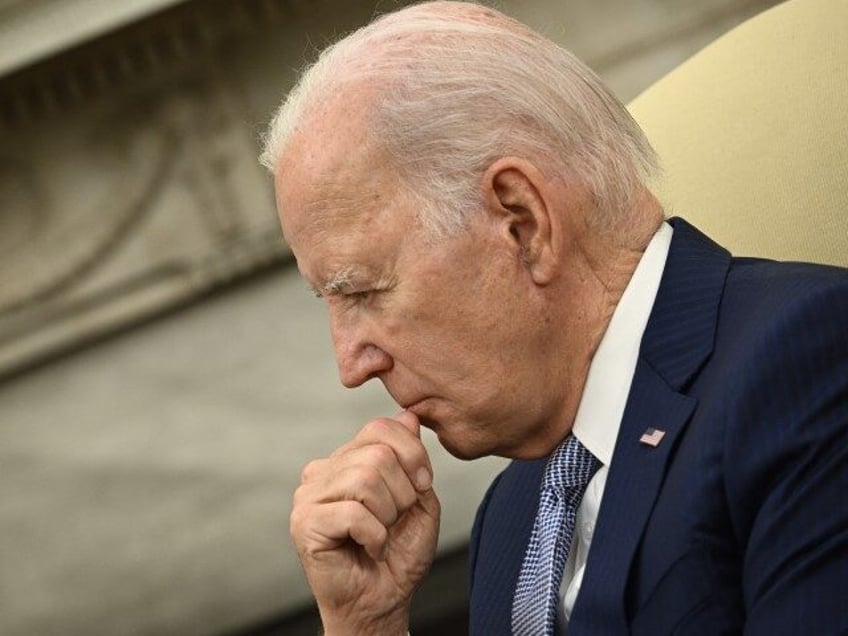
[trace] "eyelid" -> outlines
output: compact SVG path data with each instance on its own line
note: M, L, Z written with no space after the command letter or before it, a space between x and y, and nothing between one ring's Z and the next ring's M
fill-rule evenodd
M353 299L362 299L373 292L379 290L368 288L358 289L352 286L348 286L346 289L324 290L311 286L307 287L315 298L322 299L332 297L339 297Z
M353 299L364 299L368 296L377 293L387 291L393 287L392 282L385 280L381 280L375 283L363 281L357 282L349 280L333 284L329 284L319 287L310 284L309 288L311 292L315 297L320 299L334 297L339 297Z
M356 302L365 300L376 290L370 289L353 289L342 292L341 295L346 298Z
M344 283L346 284L326 285L319 287L309 284L307 286L309 290L315 297L320 299L333 296L346 296L355 295L362 292L356 286L350 283Z
M343 300L351 306L371 306L375 301L375 296L383 290L373 287L366 287L368 288L352 289L342 293L341 295Z

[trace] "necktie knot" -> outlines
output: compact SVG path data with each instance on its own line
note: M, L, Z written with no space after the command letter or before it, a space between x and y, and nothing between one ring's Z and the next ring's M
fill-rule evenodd
M581 496L584 489L598 468L598 460L582 444L576 437L570 435L552 454L547 463L543 481L543 488L549 488L561 496L575 490L579 489Z

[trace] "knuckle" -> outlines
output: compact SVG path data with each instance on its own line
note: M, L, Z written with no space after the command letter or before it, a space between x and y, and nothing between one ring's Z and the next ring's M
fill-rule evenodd
M308 499L306 486L302 484L295 489L292 496L292 511L298 510L305 504L305 500Z
M289 532L291 536L297 544L298 539L303 533L303 529L305 526L305 516L301 508L294 508L291 513L289 519Z
M362 503L356 500L346 500L339 508L339 513L349 527L354 524L361 522L364 515L364 509Z
M383 482L383 477L379 470L374 466L362 466L356 478L362 490L366 492L378 492Z
M383 444L373 444L368 448L369 461L375 466L382 466L386 467L397 462L397 457L393 449L387 445Z
M324 463L323 460L311 460L305 464L301 471L300 478L301 483L306 483L315 479L317 474L321 471L321 467Z
M363 432L372 437L380 438L385 436L389 428L390 419L386 418L378 418L368 422L363 429Z

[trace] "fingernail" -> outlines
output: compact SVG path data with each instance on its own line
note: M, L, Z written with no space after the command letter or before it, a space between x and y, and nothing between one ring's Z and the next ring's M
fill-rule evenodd
M432 483L432 478L430 473L427 469L422 467L417 471L416 476L416 482L417 486L420 491L426 491L431 487Z

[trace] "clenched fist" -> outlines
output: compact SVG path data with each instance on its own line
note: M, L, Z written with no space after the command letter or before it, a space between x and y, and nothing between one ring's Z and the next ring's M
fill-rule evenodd
M432 488L432 467L421 439L418 420L414 414L405 411L392 418L372 420L349 442L324 459L312 461L304 468L300 485L294 495L290 531L310 586L315 596L327 636L346 634L390 636L407 633L410 601L413 593L429 569L434 557L439 530L440 504Z

